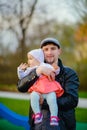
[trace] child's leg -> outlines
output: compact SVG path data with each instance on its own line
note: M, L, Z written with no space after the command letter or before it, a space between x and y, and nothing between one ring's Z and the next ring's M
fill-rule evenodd
M40 104L39 103L40 97L39 93L35 92L32 92L30 95L30 100L31 98L30 102L31 100L31 106L34 113L34 117L35 119L34 123L36 124L42 122L42 119L43 117L40 111Z
M51 114L51 116L57 116L58 114L58 108L57 103L56 96L55 92L50 92L52 93L48 93L46 96L47 103L48 103Z
M31 93L30 96L31 105L32 109L35 114L38 113L40 113L40 107L39 103L40 97L38 93L34 91L34 92Z
M51 114L50 125L58 125L58 107L57 103L56 96L55 92L51 92L51 93L46 94L46 99L49 106L50 112Z

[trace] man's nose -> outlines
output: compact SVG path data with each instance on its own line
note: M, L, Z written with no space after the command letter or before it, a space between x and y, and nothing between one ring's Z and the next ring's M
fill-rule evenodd
M48 51L48 54L52 54L52 50L50 48Z

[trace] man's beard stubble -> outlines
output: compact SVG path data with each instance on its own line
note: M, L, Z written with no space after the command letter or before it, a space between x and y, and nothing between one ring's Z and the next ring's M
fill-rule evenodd
M47 63L51 65L54 63L54 60L52 61L45 60L45 63Z

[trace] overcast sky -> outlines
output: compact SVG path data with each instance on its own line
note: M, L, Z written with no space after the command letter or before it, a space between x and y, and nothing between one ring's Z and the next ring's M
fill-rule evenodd
M67 22L72 22L72 23L77 21L78 19L79 18L75 16L77 15L73 13L75 12L71 11L74 10L70 8L71 2L72 4L71 0L43 0L45 1L39 0L38 4L38 8L40 6L41 7L42 5L42 9L44 5L44 11L46 8L47 12L45 13L48 13L48 17L53 17L57 19L59 20L57 21L64 22L66 21ZM68 2L65 2L66 1Z

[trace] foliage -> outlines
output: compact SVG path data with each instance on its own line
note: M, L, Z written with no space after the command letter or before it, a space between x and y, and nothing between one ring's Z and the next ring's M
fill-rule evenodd
M75 35L75 39L76 41L82 43L80 42L84 43L82 42L87 42L87 23L83 23L85 24L80 24L77 29Z
M81 61L77 63L77 69L79 76L80 84L80 88L78 89L82 90L85 90L86 92L87 88L86 86L87 86L86 78L87 80L87 59L84 59L82 60Z

